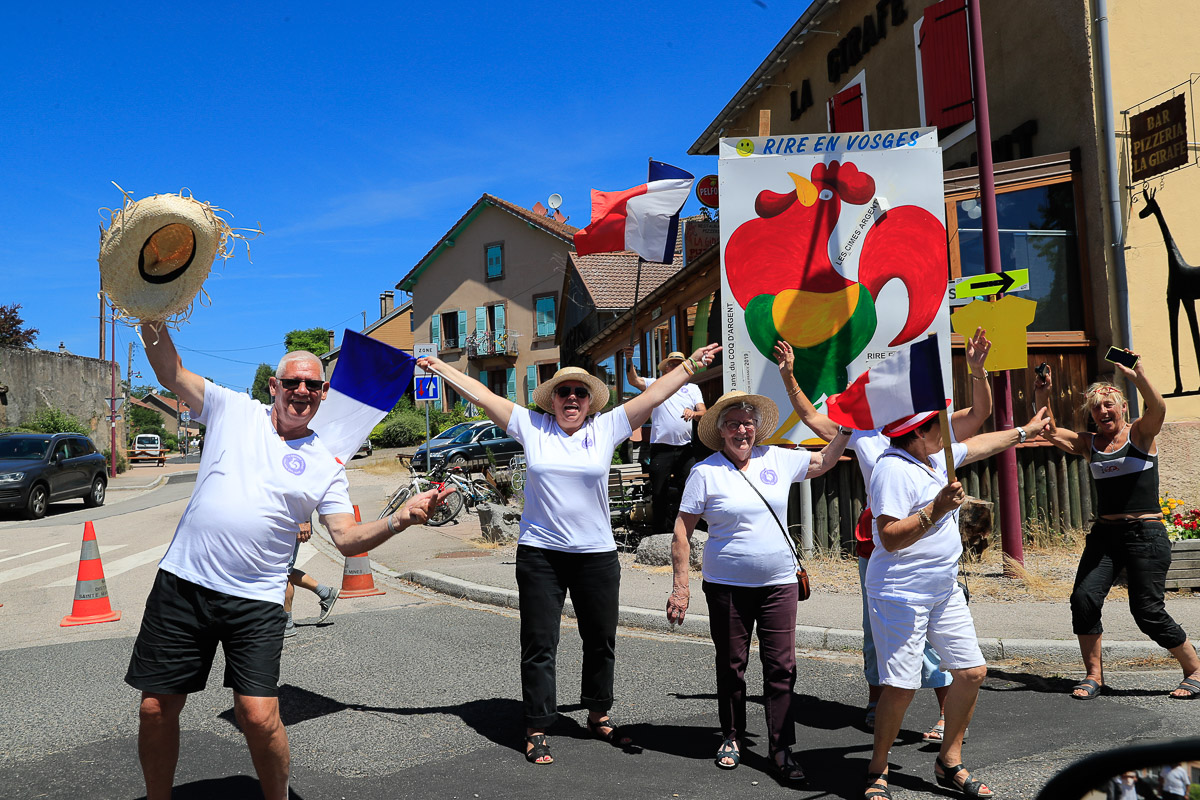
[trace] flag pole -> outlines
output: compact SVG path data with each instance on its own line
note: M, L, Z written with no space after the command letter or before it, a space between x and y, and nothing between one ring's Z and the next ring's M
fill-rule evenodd
M943 449L946 466L948 480L948 484L956 481L955 467L952 449L951 432L948 409L942 408L938 413L940 427L943 444Z
M635 287L635 294L632 309L632 315L630 323L631 329L629 346L632 347L634 343L636 335L636 319L637 309L640 291L640 278L643 260L639 254ZM645 364L642 368L645 369Z

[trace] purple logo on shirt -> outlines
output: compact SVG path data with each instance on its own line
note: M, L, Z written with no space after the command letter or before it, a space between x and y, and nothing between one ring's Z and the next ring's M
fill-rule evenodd
M765 467L760 473L760 479L764 484L773 486L777 483L778 479L777 473L775 471Z
M303 458L299 455L294 453L283 456L282 465L288 472L298 476L305 472L306 464Z

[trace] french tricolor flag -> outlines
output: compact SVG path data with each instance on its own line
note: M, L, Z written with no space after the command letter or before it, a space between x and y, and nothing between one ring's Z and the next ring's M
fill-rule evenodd
M346 328L343 335L341 350L331 379L328 395L322 402L310 426L329 450L343 462L348 462L372 430L395 405L411 384L416 361L413 355Z
M880 364L864 372L844 391L828 401L826 413L830 419L841 425L859 430L875 430L894 421L920 412L937 411L947 407L950 402L944 395L941 358L936 334L898 350Z
M592 209L590 225L574 234L575 251L580 255L631 250L636 252L647 262L669 263L673 260L678 228L678 214L690 194L694 176L682 169L660 162L650 161L648 182L624 191L606 192L591 190Z

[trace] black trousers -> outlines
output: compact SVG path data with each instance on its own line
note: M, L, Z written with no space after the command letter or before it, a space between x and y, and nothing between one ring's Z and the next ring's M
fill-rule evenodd
M691 443L683 445L651 444L650 461L648 471L651 483L654 534L672 531L686 480L695 461Z
M520 607L521 671L525 725L531 728L546 728L557 716L556 681L556 655L560 636L561 616L568 591L573 603L583 650L580 703L590 711L607 712L613 704L615 646L619 599L620 567L616 551L597 553L571 553L520 545L517 549L516 568Z
M1163 523L1159 520L1097 521L1088 535L1078 568L1071 600L1073 632L1077 635L1102 634L1101 612L1104 601L1117 575L1123 567L1126 571L1130 610L1140 630L1165 649L1175 648L1188 640L1185 632L1166 611L1164 599L1166 574L1171 562L1171 546Z

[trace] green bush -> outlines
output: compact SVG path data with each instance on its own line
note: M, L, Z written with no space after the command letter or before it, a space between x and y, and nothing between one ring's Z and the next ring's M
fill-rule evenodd
M35 432L51 434L69 432L90 435L89 429L73 416L56 408L49 407L36 410L31 419L23 426Z
M405 447L421 443L425 437L425 426L424 419L414 414L407 414L398 417L385 424L377 442L379 447Z
M125 453L118 449L117 464L117 473L120 474L128 470L128 464ZM110 449L105 449L102 452L107 462L111 463Z

